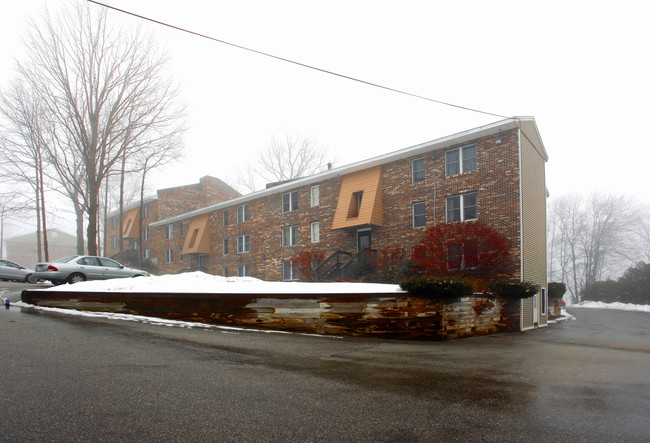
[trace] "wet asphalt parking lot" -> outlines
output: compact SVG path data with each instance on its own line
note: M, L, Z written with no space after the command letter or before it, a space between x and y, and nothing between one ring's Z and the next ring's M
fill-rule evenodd
M130 321L75 316L13 305L10 309L0 309L0 441L519 441L650 441L650 313L582 309L569 310L577 319L537 330L444 342L404 341L330 337L217 329L170 327ZM14 285L1 282L0 291L16 302L19 298Z

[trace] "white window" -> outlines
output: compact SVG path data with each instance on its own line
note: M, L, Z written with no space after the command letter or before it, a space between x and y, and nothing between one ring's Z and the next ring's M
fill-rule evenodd
M419 158L412 161L412 182L413 184L417 183L421 183L425 181L425 158Z
M250 275L250 266L248 265L242 265L238 266L238 276L241 277L249 277Z
M184 256L182 254L182 247L179 247L178 253L179 261L179 262L183 262L184 260Z
M476 220L478 217L477 192L465 194L449 197L446 200L446 206L447 222L452 222Z
M174 236L174 229L173 225L166 225L165 228L164 238L167 239L172 239Z
M320 241L320 233L319 222L312 222L311 225L311 243L319 243Z
M144 249L143 254L145 259L149 259L151 257L150 254L150 249L146 248L148 249Z
M282 194L282 212L284 213L294 211L298 209L298 191L293 191L293 192Z
M477 164L476 145L471 145L469 146L453 150L446 152L446 176L454 175L472 171L477 169Z
M144 205L143 208L143 219L145 219L149 218L149 210L148 205Z
M227 239L223 239L223 255L228 255L229 251L229 240Z
M173 263L173 250L171 249L167 249L165 252L165 262L168 263Z
M310 192L310 203L311 207L314 207L319 206L320 192L320 186L316 185L317 186L312 186Z
M149 229L148 227L144 227L143 229L142 236L143 240L149 240Z
M227 226L229 223L228 211L226 210L224 210L222 214L223 218L223 226Z
M240 253L245 253L250 252L250 242L249 235L242 235L237 237L237 252Z
M288 281L294 280L298 280L299 279L298 272L293 265L292 261L284 261L283 264L283 280Z
M184 227L183 222L179 222L178 225L178 236L181 237L183 236L184 232Z
M246 204L245 205L241 205L237 207L237 222L240 223L245 222L249 220L249 206L250 205Z
M426 207L425 202L417 202L412 204L412 210L413 228L421 228L426 227Z
M116 236L113 236L111 239L111 244L113 249L117 248L117 245L118 241Z
M298 244L298 226L292 226L290 227L286 227L282 228L282 246L293 246Z
M117 228L117 217L113 217L109 220L111 220L110 225L111 225L111 229L113 229Z

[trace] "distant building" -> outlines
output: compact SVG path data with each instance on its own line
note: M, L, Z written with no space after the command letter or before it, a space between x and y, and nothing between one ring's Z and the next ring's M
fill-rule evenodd
M5 241L7 257L7 259L32 268L38 261L37 232L23 235L10 238ZM48 248L50 260L76 254L76 236L64 232L55 228L47 231Z

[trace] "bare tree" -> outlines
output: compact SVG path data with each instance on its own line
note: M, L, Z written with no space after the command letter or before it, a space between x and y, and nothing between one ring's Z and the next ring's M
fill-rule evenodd
M170 79L164 75L165 57L155 50L151 37L145 39L139 31L130 32L110 24L104 10L96 10L84 3L79 3L75 9L64 11L55 18L48 15L41 23L32 22L27 40L28 59L18 65L19 73L35 96L43 103L46 118L50 119L51 141L47 146L48 161L54 169L60 183L64 183L71 199L78 197L87 217L87 233L88 253L97 254L100 196L102 184L119 164L120 159L134 152L152 149L171 140L178 141L182 128L183 108L176 102L177 94Z
M4 258L3 252L5 225L13 217L19 215L24 214L31 210L30 206L16 194L0 194L0 258Z
M563 196L552 202L549 213L549 267L550 279L565 282L573 304L579 302L582 290L589 284L614 276L622 271L632 262L630 258L635 247L629 241L633 233L634 219L636 212L636 205L633 200L622 196L594 194L586 198L575 195Z
M257 153L257 162L237 171L239 185L252 192L259 188L259 183L264 182L268 183L289 181L298 178L312 175L323 170L327 161L327 150L308 137L292 136L286 132L283 141L273 137L266 147Z

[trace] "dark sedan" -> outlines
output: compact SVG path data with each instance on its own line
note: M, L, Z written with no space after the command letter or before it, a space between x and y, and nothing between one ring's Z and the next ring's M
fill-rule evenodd
M88 280L102 280L118 278L149 276L150 274L146 271L127 267L109 258L93 256L85 256L77 255L62 258L52 262L38 263L35 268L34 277L41 280L48 280L55 285L62 284L66 282L71 284Z

